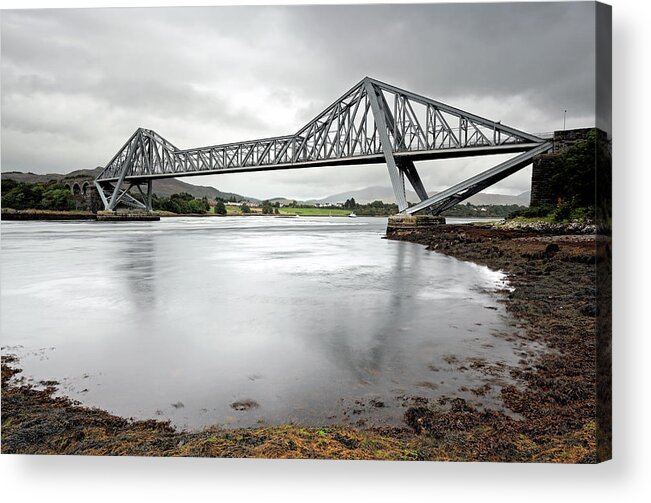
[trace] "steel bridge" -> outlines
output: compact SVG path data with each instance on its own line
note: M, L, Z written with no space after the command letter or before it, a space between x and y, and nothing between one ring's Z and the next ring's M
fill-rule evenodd
M152 181L160 178L360 164L386 163L400 213L412 214L422 212L438 214L530 164L534 157L551 149L552 143L542 138L385 83L366 77L353 87L295 134L269 138L181 150L153 131L139 128L110 161L94 182L106 210L113 210L119 204L152 211ZM517 153L514 157L432 196L428 195L415 166L414 161L498 154ZM421 200L411 207L406 200L405 177ZM139 198L132 196L134 188L141 194Z

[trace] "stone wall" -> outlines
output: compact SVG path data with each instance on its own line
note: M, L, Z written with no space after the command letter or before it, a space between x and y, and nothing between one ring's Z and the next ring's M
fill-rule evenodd
M532 178L531 189L530 206L537 206L549 204L555 204L556 198L551 185L551 176L556 170L558 162L558 154L545 154L534 159L532 169Z
M551 185L551 178L558 168L559 155L573 145L579 141L585 140L588 134L594 128L580 128L582 129L563 130L554 132L552 153L542 155L534 159L532 170L532 177L530 206L537 206L547 204L556 204L557 200L557 195L553 193ZM597 132L602 135L602 131Z
M565 130L555 131L553 139L554 144L553 153L557 154L561 153L579 141L585 140L587 137L589 132L595 128L581 128L579 129Z
M94 179L90 177L64 177L60 183L64 185L73 194L75 201L77 210L83 210L96 211L103 208L103 205L98 193L94 185Z

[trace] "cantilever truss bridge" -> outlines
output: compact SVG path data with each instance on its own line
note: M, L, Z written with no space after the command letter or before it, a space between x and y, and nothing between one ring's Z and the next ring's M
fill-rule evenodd
M536 136L478 116L388 84L366 77L296 133L285 136L188 149L179 149L154 131L140 128L129 139L98 176L95 183L106 209L113 210L120 203L137 208L152 210L152 180L162 178L341 165L386 163L400 213L412 214L422 212L438 214L530 164L535 156L552 149L552 143ZM432 196L428 195L415 166L414 161L497 154L518 153L514 157ZM421 201L409 207L405 193L405 178L410 183ZM133 197L134 189L141 197Z

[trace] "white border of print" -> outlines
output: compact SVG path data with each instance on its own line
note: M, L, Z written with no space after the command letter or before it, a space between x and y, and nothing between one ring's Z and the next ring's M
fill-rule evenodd
M648 49L651 45L648 3L634 0L613 0L614 145L614 356L614 461L596 466L455 463L364 462L122 458L118 457L0 456L0 494L5 501L95 501L99 502L132 501L283 501L386 501L417 500L522 502L641 500L651 495L648 423L649 414L648 391L651 345L647 320L649 273L648 249L639 242L649 211L646 189L650 186L647 145L638 135L647 128L645 112L651 111ZM1 8L179 6L179 0L120 1L94 0L62 1L0 0ZM193 0L192 5L238 4L242 3ZM249 4L280 3L256 0ZM301 3L285 0L285 4Z

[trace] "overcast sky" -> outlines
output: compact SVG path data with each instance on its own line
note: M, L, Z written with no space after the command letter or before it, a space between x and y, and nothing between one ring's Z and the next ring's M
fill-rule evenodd
M565 108L568 128L594 126L594 3L569 3L249 7L3 11L1 21L2 171L63 172L105 165L137 127L153 129L182 149L293 133L366 75L532 133L562 129ZM391 186L385 165L376 165L219 175L183 179L188 182L261 198L278 196L310 198L376 185ZM427 190L434 192L503 160L503 156L417 163ZM529 168L495 186L489 191L516 194L529 189Z

